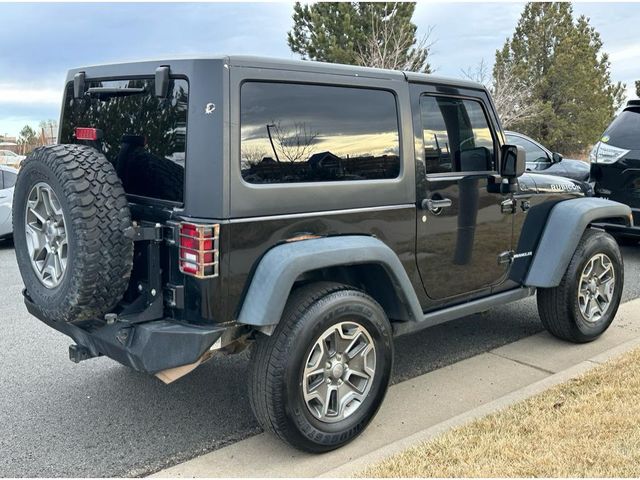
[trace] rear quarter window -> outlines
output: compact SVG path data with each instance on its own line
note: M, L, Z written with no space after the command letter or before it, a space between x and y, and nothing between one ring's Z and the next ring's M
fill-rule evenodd
M182 203L183 199L188 105L188 81L183 79L171 79L167 98L156 98L154 79L134 79L136 80L89 81L86 89L142 89L140 93L129 94L97 93L86 93L82 99L73 99L73 83L69 84L66 92L61 133L61 143L83 143L94 147L103 153L116 169L126 192L133 195ZM99 129L102 137L96 142L78 141L75 137L75 127L86 127Z
M322 85L283 83L245 82L241 89L241 171L245 182L258 184L373 180L398 178L400 171L398 116L395 95L389 91L359 88Z

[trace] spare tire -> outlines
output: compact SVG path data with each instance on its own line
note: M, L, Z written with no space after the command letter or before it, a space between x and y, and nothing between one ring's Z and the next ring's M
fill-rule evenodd
M16 256L20 272L30 299L43 317L52 321L72 322L103 317L121 300L128 285L133 263L133 241L126 236L126 231L132 224L130 211L123 187L112 164L98 150L82 145L57 145L37 148L24 161L15 186L13 206L13 222Z

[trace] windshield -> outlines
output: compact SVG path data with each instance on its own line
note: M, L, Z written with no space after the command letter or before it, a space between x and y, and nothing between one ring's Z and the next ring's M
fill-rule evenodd
M630 109L625 109L611 124L603 134L602 141L613 146L629 150L640 150L640 109L636 108Z
M73 83L67 86L61 132L61 143L80 143L89 145L101 151L116 168L125 190L129 194L181 203L183 199L188 98L188 82L182 79L172 79L166 98L155 97L154 79L136 79L134 80L90 81L87 85L87 92L82 99L73 99ZM99 129L97 141L80 141L75 138L76 127Z

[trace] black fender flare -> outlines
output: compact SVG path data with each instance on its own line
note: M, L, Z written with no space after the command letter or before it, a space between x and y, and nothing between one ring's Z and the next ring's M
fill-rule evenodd
M382 241L374 237L354 235L347 235L306 240L280 244L267 251L260 261L251 280L237 319L237 323L259 327L275 325L279 322L294 283L302 274L327 267L369 264L376 264L383 267L411 320L421 319L423 314L413 286L404 268L395 252Z
M559 202L551 210L548 217L540 240L535 251L530 267L524 282L525 286L547 288L554 287L559 285L573 255L583 234L590 224L599 220L619 218L631 225L631 209L626 205L602 198L590 197L572 199Z

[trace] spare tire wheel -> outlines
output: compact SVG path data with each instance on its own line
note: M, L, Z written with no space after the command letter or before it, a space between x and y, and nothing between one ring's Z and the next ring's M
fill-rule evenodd
M102 317L121 300L128 285L133 263L133 242L124 232L132 225L130 212L123 187L112 164L98 150L82 145L55 145L37 148L24 161L15 186L13 209L13 221L16 255L19 269L29 297L42 316L52 321L72 322Z

